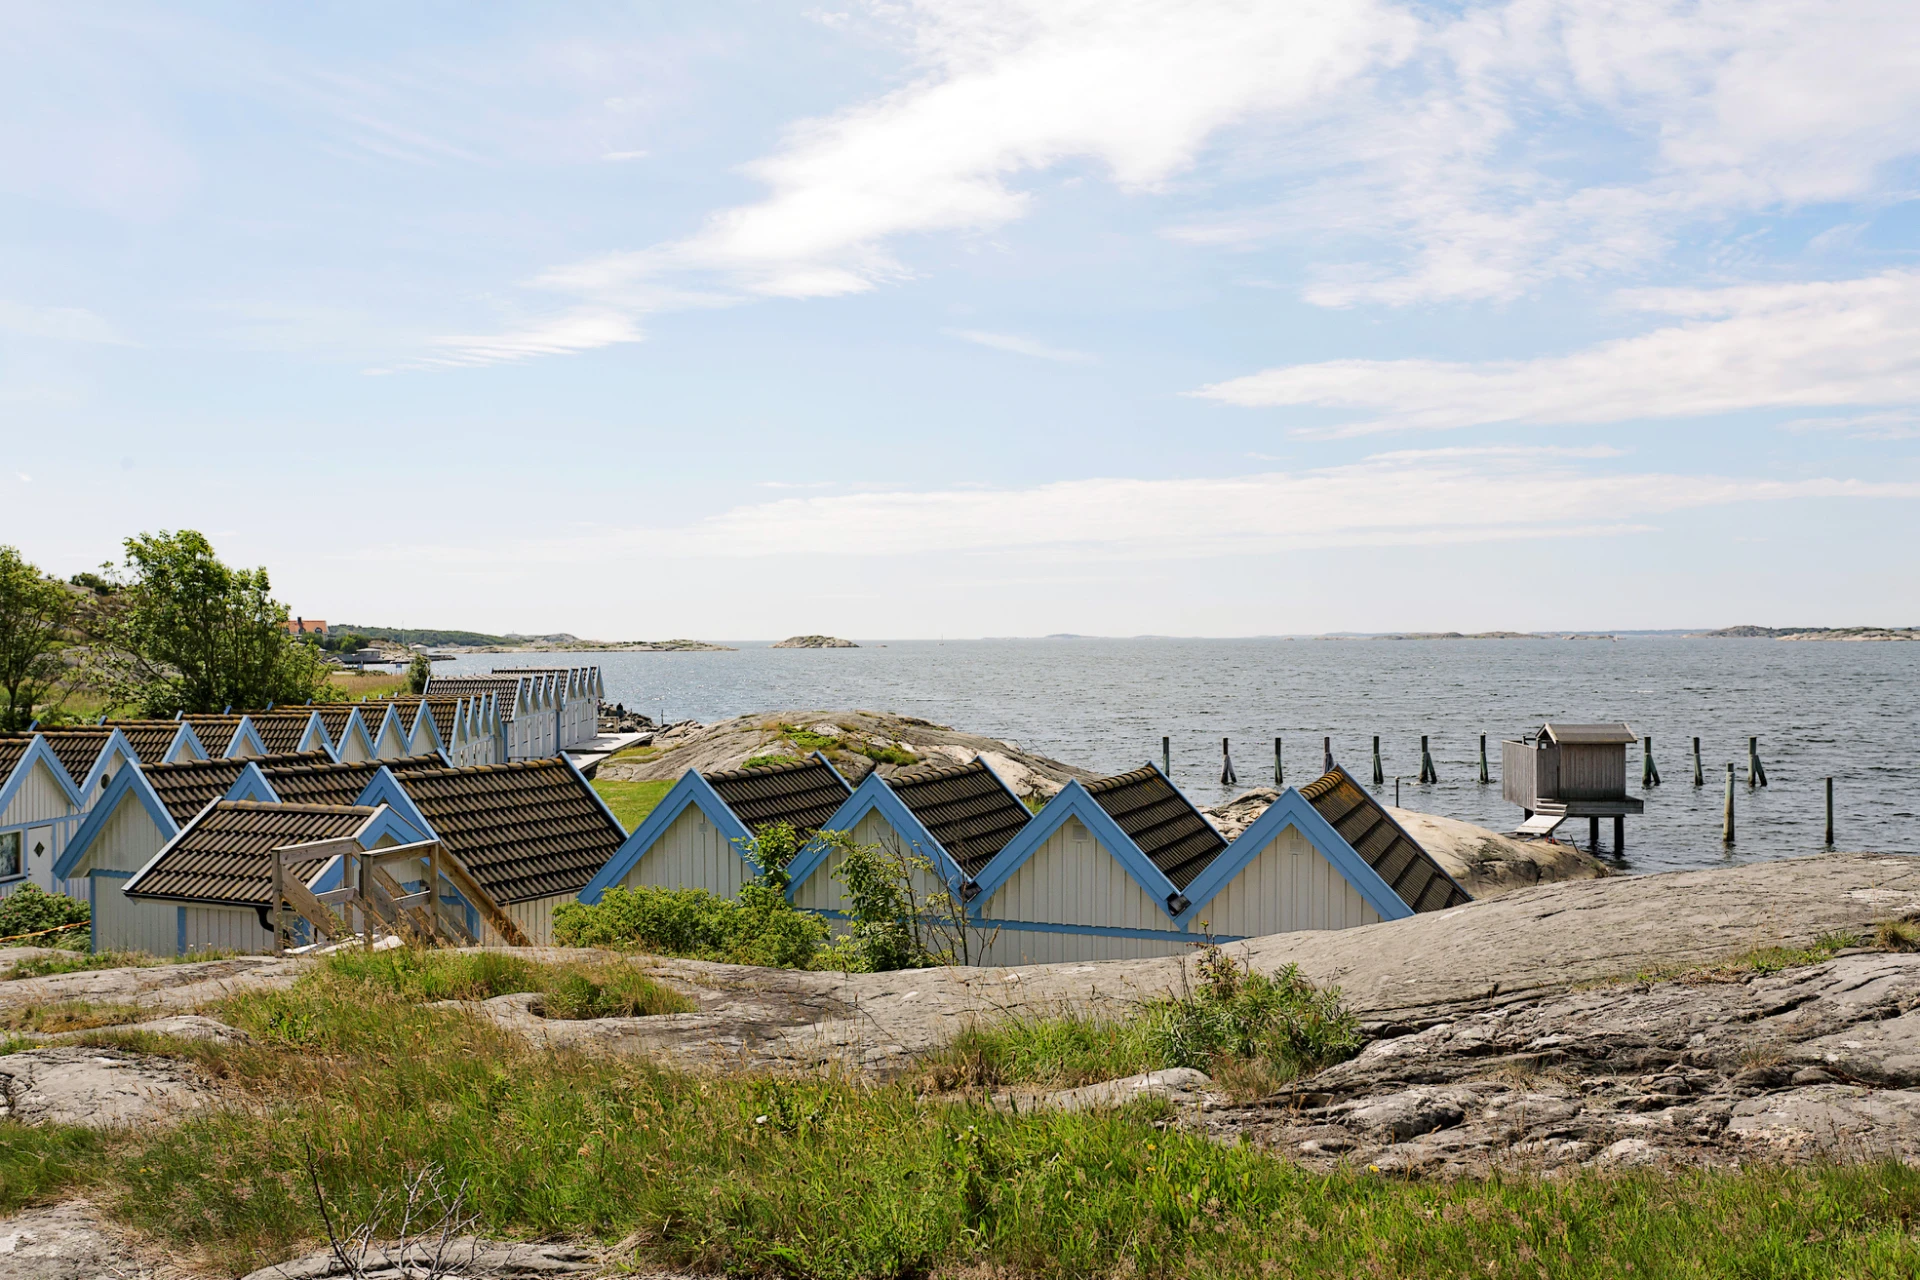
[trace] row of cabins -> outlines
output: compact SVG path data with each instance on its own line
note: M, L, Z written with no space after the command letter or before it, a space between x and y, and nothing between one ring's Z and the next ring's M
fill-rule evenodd
M851 785L821 755L790 765L685 775L634 833L626 834L567 756L457 768L441 752L349 761L295 744L291 751L139 763L114 771L69 838L28 853L50 861L39 879L92 901L95 947L181 954L207 950L270 951L271 857L282 845L351 837L368 849L425 840L441 842L525 940L550 942L554 908L571 900L597 901L612 886L698 887L729 897L760 873L749 854L755 831L781 821L806 835L837 829L925 860L922 894L945 886L964 907L971 963L1000 965L1172 955L1200 940L1230 940L1293 930L1347 928L1458 905L1469 897L1357 782L1339 768L1284 794L1236 840L1228 843L1155 766L1065 788L1033 814L984 762L918 766ZM794 905L842 920L846 906L831 844L812 840L786 869ZM64 782L69 804L78 793L48 734L0 740L9 802L25 777ZM338 886L338 858L293 869L315 894ZM482 942L504 940L467 902L468 930Z
M1227 941L1288 931L1354 927L1459 905L1471 898L1363 787L1338 766L1305 787L1290 788L1235 840L1228 842L1155 765L1091 782L1072 781L1034 814L983 761L918 766L884 776L877 770L854 788L818 753L806 762L684 776L579 896L594 903L611 887L696 887L729 897L760 873L748 853L756 831L782 821L804 835L832 829L923 861L931 870L917 892L948 891L964 907L971 962L996 966L1173 955L1201 940ZM813 840L786 870L794 905L843 920L847 908L831 845Z
M567 668L495 668L489 675L432 676L425 691L428 698L489 698L497 708L502 760L544 757L583 746L597 737L599 707L606 691L598 666Z

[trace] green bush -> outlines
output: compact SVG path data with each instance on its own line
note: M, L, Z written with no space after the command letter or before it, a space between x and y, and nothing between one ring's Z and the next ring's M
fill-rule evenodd
M32 883L25 883L0 902L0 938L11 938L65 926L72 926L67 932L53 937L63 941L76 936L85 941L85 935L79 928L90 921L90 904L63 894L48 894ZM47 939L27 939L40 945L60 945Z
M791 968L811 968L827 942L828 929L823 919L792 907L779 887L763 882L744 884L737 899L722 898L701 889L609 888L597 904L565 903L555 910L554 939L561 946L631 948L661 954L732 963Z

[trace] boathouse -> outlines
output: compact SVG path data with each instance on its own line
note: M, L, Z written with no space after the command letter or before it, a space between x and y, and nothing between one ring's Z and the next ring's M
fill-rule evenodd
M1588 817L1590 846L1598 849L1600 818L1612 817L1615 854L1624 851L1624 816L1644 812L1644 801L1627 794L1626 748L1639 740L1627 723L1547 723L1537 732L1516 740L1502 741L1502 787L1504 799L1523 807L1522 833L1547 836L1566 818Z

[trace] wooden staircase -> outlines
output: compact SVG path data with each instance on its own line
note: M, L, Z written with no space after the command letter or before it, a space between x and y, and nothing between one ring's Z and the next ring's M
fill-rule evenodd
M285 846L273 851L271 917L277 955L285 953L297 920L305 920L317 937L334 943L357 937L370 946L378 937L398 937L410 944L472 946L480 941L467 926L465 909L469 906L512 946L528 946L531 941L476 879L460 859L438 841L424 841L368 850L349 837ZM290 866L337 858L342 860L342 887L318 893L287 870Z

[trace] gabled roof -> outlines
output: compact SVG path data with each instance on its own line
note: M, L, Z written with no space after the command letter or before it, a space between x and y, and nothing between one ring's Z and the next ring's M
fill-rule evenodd
M1630 726L1625 723L1572 724L1548 722L1543 726L1542 735L1561 745L1624 745L1636 743L1639 739Z
M428 697L473 697L495 694L501 722L513 720L524 678L510 675L493 675L483 676L464 675L456 677L433 677L429 680L426 691Z
M1184 796L1157 768L1149 764L1141 769L1084 784L1089 794L1175 887L1183 889L1216 857L1227 848L1227 842Z
M285 846L353 836L365 828L377 811L364 807L298 805L221 800L208 806L126 884L126 892L133 896L183 899L247 906L267 906L272 896L271 854ZM330 859L318 858L288 866L287 875L304 883L310 881Z
M33 734L26 738L0 739L0 815L10 806L17 791L24 786L35 762L44 764L58 786L76 808L83 804L83 798L79 788L41 735Z
M429 696L419 700L414 727L417 729L419 715L427 715L434 725L442 744L455 743L457 731L472 705L460 696Z
M282 761L257 761L275 794L286 803L353 805L382 766L401 772L445 768L445 762L438 756L409 757L386 761L332 762L320 753Z
M1382 805L1338 765L1332 770L1299 790L1313 807L1413 912L1435 911L1469 902L1473 899L1395 822Z
M751 833L765 826L785 821L802 837L813 835L838 810L852 792L845 780L825 759L817 754L796 763L706 773L701 775Z
M976 876L1033 816L984 762L977 759L970 764L922 765L894 773L883 780L969 878Z
M77 726L5 734L6 739L25 741L39 734L72 780L78 784L88 779L101 755L113 737L114 729L108 726Z
M195 734L210 756L224 756L231 747L235 736L245 716L228 714L195 714L182 715L181 720L193 727Z
M184 826L208 804L225 796L245 770L249 762L240 758L220 757L202 761L187 761L143 767L141 773L176 825ZM326 759L322 754L313 753L316 761Z
M1067 783L1006 845L975 878L978 890L968 906L969 914L979 920L996 893L1045 842L1074 819L1080 822L1103 850L1116 861L1162 914L1173 920L1189 905L1185 896L1146 855L1078 778Z
M441 842L459 858L497 902L506 904L579 891L610 861L628 837L577 769L565 758L544 758L461 769L438 768L396 772L393 777Z
M288 708L248 713L248 718L265 746L269 755L286 755L298 751L312 722L312 708Z

